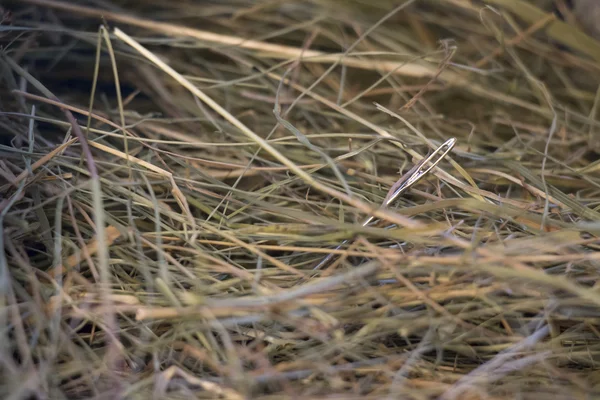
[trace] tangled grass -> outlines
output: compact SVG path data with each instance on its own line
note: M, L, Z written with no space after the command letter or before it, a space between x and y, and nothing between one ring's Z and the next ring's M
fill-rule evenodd
M298 399L585 399L600 395L600 271L600 196L598 120L600 43L578 28L564 2L511 0L373 1L216 1L18 0L3 4L0 70L0 228L0 396L5 399L147 398ZM450 136L459 140L451 155L392 208L379 208L391 184ZM367 215L376 215L378 223L364 228L359 222ZM336 257L322 269L313 269L329 253Z

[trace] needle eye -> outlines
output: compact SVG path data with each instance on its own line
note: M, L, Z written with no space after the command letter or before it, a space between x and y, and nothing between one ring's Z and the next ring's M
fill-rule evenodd
M404 176L400 179L405 181L401 184L399 180L394 186L399 185L395 191L387 196L384 205L387 206L397 199L400 195L416 184L421 178L427 174L438 164L439 164L452 149L456 143L456 138L451 138L438 147L432 154L422 160L408 177ZM319 269L329 262L333 257L333 253L331 253L312 269L316 270ZM374 220L374 216L370 216L363 222L362 226L366 226ZM335 249L338 249L349 240L346 240Z

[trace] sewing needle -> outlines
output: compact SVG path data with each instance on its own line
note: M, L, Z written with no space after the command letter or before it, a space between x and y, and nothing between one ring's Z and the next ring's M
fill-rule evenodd
M399 179L390 189L383 203L384 208L388 206L417 183L443 160L456 144L456 138L451 138L438 147L434 152L414 166L410 171ZM312 269L317 270L321 268L329 262L334 257L334 253L331 253ZM376 218L370 215L362 224L363 228L368 225ZM350 240L346 239L338 246L333 250L338 250Z

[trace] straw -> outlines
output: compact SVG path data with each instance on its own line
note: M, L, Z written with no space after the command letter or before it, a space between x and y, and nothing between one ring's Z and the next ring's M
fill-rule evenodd
M132 399L143 398L178 399L570 399L599 397L600 340L598 274L600 263L600 165L598 158L600 47L565 1L454 0L364 1L225 1L8 0L0 8L0 248L0 399Z

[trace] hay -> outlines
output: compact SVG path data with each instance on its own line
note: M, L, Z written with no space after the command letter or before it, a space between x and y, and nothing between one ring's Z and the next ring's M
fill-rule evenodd
M504 0L384 1L211 1L19 0L3 5L1 75L0 248L0 398L74 398L371 399L571 399L600 394L600 295L598 291L600 212L598 117L600 43L579 29L565 2ZM450 136L459 140L451 155L391 209L378 208L393 182ZM320 271L312 269L329 253L335 260ZM362 228L359 222L372 213L379 224Z

